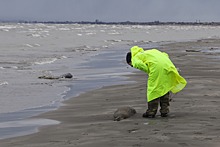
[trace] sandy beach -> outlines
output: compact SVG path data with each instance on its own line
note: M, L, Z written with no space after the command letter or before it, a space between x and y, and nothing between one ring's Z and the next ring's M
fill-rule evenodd
M219 113L220 109L220 96L219 85L220 81L219 77L220 73L220 39L205 39L189 42L183 42L166 44L159 47L160 50L167 52L174 63L180 70L181 75L189 82L184 90L177 94L172 96L169 118L161 118L158 113L157 118L150 119L142 118L142 114L147 108L145 95L146 89L146 75L142 72L137 71L133 74L129 76L129 81L137 81L129 84L104 87L100 89L87 92L64 102L64 105L57 110L38 116L38 118L43 118L57 120L61 124L48 126L40 128L39 132L31 135L1 140L0 147L110 147L114 146L123 147L142 147L146 146L151 147L159 146L176 147L194 146L199 147L203 146L216 147L220 147L220 117ZM113 121L113 114L115 110L122 106L132 106L137 110L137 114L130 118L120 121ZM131 70L129 67L127 70Z

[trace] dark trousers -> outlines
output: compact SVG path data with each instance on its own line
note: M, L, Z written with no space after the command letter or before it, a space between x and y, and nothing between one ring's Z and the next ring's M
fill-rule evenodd
M160 113L163 114L168 114L169 112L169 100L170 102L169 96L169 92L163 96L160 97L156 99L149 102L148 103L148 107L147 112L148 114L154 116L152 115L156 115L158 108L159 102L160 104L160 108L161 106Z

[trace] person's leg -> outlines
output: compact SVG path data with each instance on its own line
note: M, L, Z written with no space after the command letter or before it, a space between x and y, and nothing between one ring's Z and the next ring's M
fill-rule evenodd
M146 112L146 113L143 114L143 118L144 117L154 118L157 112L159 103L159 98L156 99L149 102L148 103L148 108Z
M170 96L169 91L168 93L161 97L160 98L160 108L161 106L160 112L162 117L167 117L167 116L169 112L169 103L170 99L169 98Z

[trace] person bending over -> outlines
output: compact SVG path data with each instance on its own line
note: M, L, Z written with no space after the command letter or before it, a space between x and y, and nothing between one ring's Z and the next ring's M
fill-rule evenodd
M170 90L172 93L176 93L180 91L185 87L187 83L185 79L179 74L176 68L170 59L167 53L159 51L160 50L154 49L144 50L143 48L136 46L135 46L130 49L132 51L127 53L126 58L127 63L131 66L140 70L143 71L148 74L147 89L147 96L148 108L144 114L143 113L143 117L145 117L154 118L157 112L158 106L160 102L160 104L161 110L160 108L161 117L167 117L169 112L169 98Z

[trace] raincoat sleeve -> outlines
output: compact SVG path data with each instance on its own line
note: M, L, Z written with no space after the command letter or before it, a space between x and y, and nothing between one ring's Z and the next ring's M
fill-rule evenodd
M133 67L134 67L147 73L148 75L149 71L147 64L145 64L142 60L137 57L133 57L135 58L132 60L132 63Z

